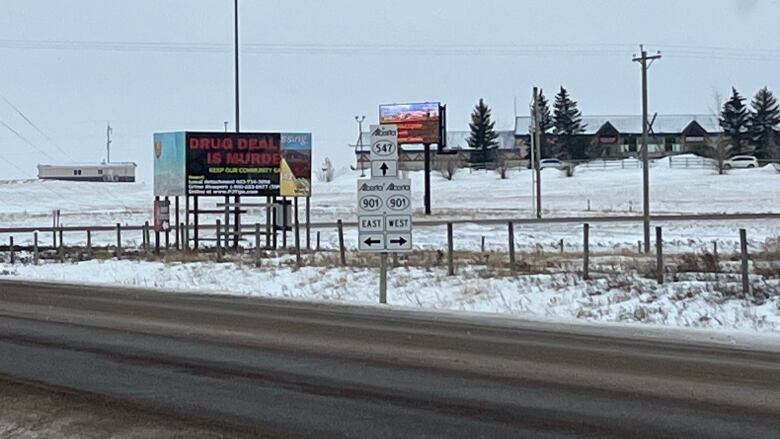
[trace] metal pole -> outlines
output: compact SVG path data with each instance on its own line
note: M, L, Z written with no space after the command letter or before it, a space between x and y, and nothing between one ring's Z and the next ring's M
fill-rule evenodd
M294 237L295 241L296 261L297 266L301 267L301 256L300 235L299 208L298 197L294 197L294 221L295 233Z
M14 265L15 261L15 251L14 253L15 248L14 243L14 239L12 235L10 238L9 248L10 256L10 264Z
M86 234L87 232L87 257L91 259L93 255L92 247L91 230L87 229Z
M266 197L266 219L265 223L266 229L266 248L271 248L271 238L272 218L272 214L271 197Z
M535 158L534 162L536 179L536 214L537 218L542 218L542 212L541 181L541 170L540 166L541 156L541 144L540 121L538 98L538 88L534 86L533 91L534 113L533 117L534 123L534 138Z
M311 224L310 197L306 196L305 204L306 238L306 246L307 250L311 250Z
M380 299L379 297L380 304L387 304L387 253L381 253L380 262Z
M239 6L239 0L234 0L234 71L235 79L234 83L235 89L235 122L236 133L240 133L240 104L239 81Z
M749 295L750 291L749 276L748 269L749 271L749 263L748 246L746 233L746 229L740 229L740 238L741 260L742 289L745 296Z
M221 230L221 222L218 218L216 221L216 252L217 262L221 261L222 257L222 251Z
M175 215L174 222L176 229L176 250L182 250L180 235L181 237L180 226L180 203L179 196L174 196L175 210Z
M425 215L431 215L431 183L430 179L431 169L431 148L430 144L424 144L424 193Z
M193 197L193 247L196 251L199 246L199 217L198 210L199 212L198 203L199 198L197 195Z
M282 197L282 203L281 201L282 211L282 246L285 250L287 247L287 226L289 218L288 219L288 214L287 205L288 207L287 197Z

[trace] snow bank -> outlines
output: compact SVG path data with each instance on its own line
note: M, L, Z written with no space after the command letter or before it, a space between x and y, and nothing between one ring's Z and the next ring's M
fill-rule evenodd
M611 322L660 325L679 328L705 328L721 330L745 330L772 333L780 332L780 280L753 279L754 285L771 294L769 299L756 303L733 297L733 286L692 278L683 281L658 285L630 270L612 278L584 281L576 274L551 274L498 276L483 267L469 266L460 268L457 276L447 276L445 269L397 268L389 271L388 304L399 306L443 310L500 313L519 317L560 321ZM289 258L267 260L261 268L233 264L132 262L128 261L92 261L75 264L47 264L39 266L0 265L0 277L11 278L145 287L176 291L202 292L246 296L256 296L313 301L321 300L363 304L377 304L378 273L376 269L304 267L297 270L289 264Z

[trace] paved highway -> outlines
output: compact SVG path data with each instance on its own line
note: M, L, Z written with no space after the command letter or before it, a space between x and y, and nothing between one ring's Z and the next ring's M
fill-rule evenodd
M239 298L189 295L125 289L0 281L0 377L107 397L174 416L221 425L231 434L304 437L486 437L566 438L571 437L689 438L780 437L780 354L777 350L755 351L705 343L637 336L636 331L530 323L499 317L463 317L458 315Z

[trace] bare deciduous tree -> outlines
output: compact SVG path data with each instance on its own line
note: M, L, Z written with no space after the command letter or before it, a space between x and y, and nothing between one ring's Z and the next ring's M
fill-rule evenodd
M435 167L441 174L444 178L451 181L459 170L464 164L458 154L442 154L435 157Z

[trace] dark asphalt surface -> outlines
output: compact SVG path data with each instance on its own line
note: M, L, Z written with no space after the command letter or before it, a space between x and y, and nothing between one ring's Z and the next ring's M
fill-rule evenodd
M174 415L218 422L269 435L309 437L488 437L495 437L767 438L780 437L780 354L677 341L627 337L624 330L555 329L525 322L381 309L236 298L0 281L0 375L107 396Z

